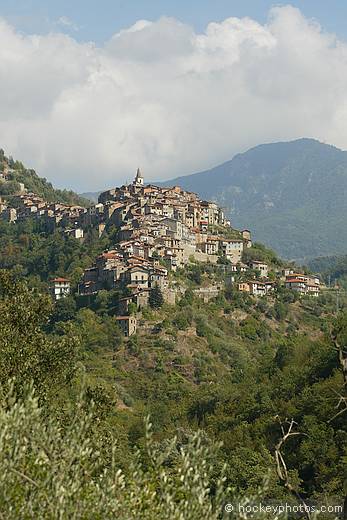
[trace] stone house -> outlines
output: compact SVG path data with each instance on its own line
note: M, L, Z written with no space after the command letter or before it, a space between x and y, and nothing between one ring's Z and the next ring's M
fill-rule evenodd
M17 210L14 208L6 208L1 214L1 218L5 221L10 223L15 222L16 222L17 218Z
M301 295L306 294L311 296L318 297L320 293L320 281L318 277L304 274L293 273L286 277L285 286L288 289L295 291Z
M286 288L297 292L300 294L306 294L306 284L305 280L298 278L293 277L287 280L286 279L285 286Z
M140 266L133 266L123 273L121 275L121 279L126 285L130 284L131 285L135 285L141 288L148 288L149 284L149 274L148 269Z
M248 282L241 282L239 283L238 284L238 290L241 292L245 292L249 293L250 291L250 287Z
M71 283L70 285L70 280L61 277L57 277L49 281L50 282L49 291L54 300L56 301L69 295L70 293Z
M269 277L268 276L268 266L266 263L259 261L251 261L250 264L251 269L259 271L260 275L260 277L265 278Z
M136 333L137 327L137 320L135 316L118 316L117 318L116 316L116 321L121 330L126 337L129 337Z
M266 288L265 283L254 280L255 281L252 281L248 282L250 287L250 293L255 296L265 296L267 292Z
M74 228L76 229L71 229L65 230L65 234L79 240L83 239L84 235L83 229L81 228Z
M249 230L245 229L241 231L242 235L242 236L244 240L249 241L251 240L251 232Z
M167 273L167 269L156 268L150 273L149 278L149 283L150 287L154 287L157 286L162 290L166 288L168 284Z
M218 237L215 237L211 236L207 238L206 242L202 243L200 247L201 247L202 252L203 252L209 255L213 255L218 254L219 246L219 241Z
M227 239L223 238L219 240L219 249L222 254L233 263L237 263L241 261L243 250L243 240L233 239Z

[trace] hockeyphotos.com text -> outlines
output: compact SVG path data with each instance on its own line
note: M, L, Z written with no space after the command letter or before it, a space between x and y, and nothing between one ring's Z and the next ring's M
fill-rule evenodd
M343 513L343 505L338 503L320 504L315 503L303 504L296 504L284 502L272 503L265 503L261 502L257 503L250 503L246 504L242 503L234 503L230 502L225 504L224 509L226 513L236 513L241 516L249 516L263 514L273 515L275 517L281 515L286 515L293 516L305 513L314 514L330 514L334 517L342 517Z

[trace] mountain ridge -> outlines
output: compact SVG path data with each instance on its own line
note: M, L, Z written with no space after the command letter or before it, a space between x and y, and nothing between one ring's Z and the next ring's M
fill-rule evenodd
M287 258L303 261L322 255L341 254L347 251L347 234L344 224L347 214L345 198L347 191L347 152L310 138L302 138L294 141L262 144L234 156L231 160L208 170L162 182L161 185L169 185L178 184L185 189L198 192L201 197L214 200L224 207L236 227L253 229L255 240L263 242L273 248L281 255Z

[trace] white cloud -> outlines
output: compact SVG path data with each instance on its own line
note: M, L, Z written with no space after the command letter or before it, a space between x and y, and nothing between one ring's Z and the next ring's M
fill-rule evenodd
M60 26L68 30L71 30L76 32L80 29L79 28L69 17L65 16L61 16L56 22L56 25Z
M49 34L45 36L24 36L0 19L0 146L57 184L81 190L103 188L131 178L137 166L141 166L147 178L162 179L203 169L228 159L238 152L265 141L288 139L304 136L313 137L347 148L347 45L322 31L316 22L305 19L297 9L288 6L272 9L267 24L263 26L250 19L229 18L220 23L210 23L203 34L197 34L189 27L174 19L163 18L155 22L141 21L115 35L101 49L90 43L80 43L63 34Z

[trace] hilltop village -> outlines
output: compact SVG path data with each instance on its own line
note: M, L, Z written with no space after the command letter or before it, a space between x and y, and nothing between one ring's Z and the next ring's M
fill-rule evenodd
M177 186L168 188L145 184L139 168L131 184L108 190L100 194L98 202L88 208L48 202L33 193L28 192L23 184L19 191L6 200L0 199L0 219L12 223L20 222L29 218L39 220L49 232L58 229L63 233L83 242L85 230L95 228L100 236L111 227L117 230L114 248L103 252L95 259L95 263L85 270L77 289L80 296L91 296L101 290L127 288L127 296L121 299L119 322L126 335L130 335L136 331L136 319L129 315L129 307L133 304L139 309L148 305L151 290L158 287L164 301L174 304L177 299L179 290L169 284L169 274L192 262L200 262L224 266L230 275L229 280L236 285L238 290L256 296L264 296L273 291L277 282L282 281L287 288L300 294L319 295L321 281L316 277L294 272L293 268L277 274L277 280L269 277L269 265L256 259L243 264L243 252L252 247L250 230L239 231L232 228L223 211L215 202L200 200L197 194L188 192ZM70 280L59 277L51 281L51 293L56 301L70 293ZM199 296L207 300L218 295L220 287L212 286L197 290ZM1 174L3 183L11 172L6 168ZM242 280L232 274L243 273Z

